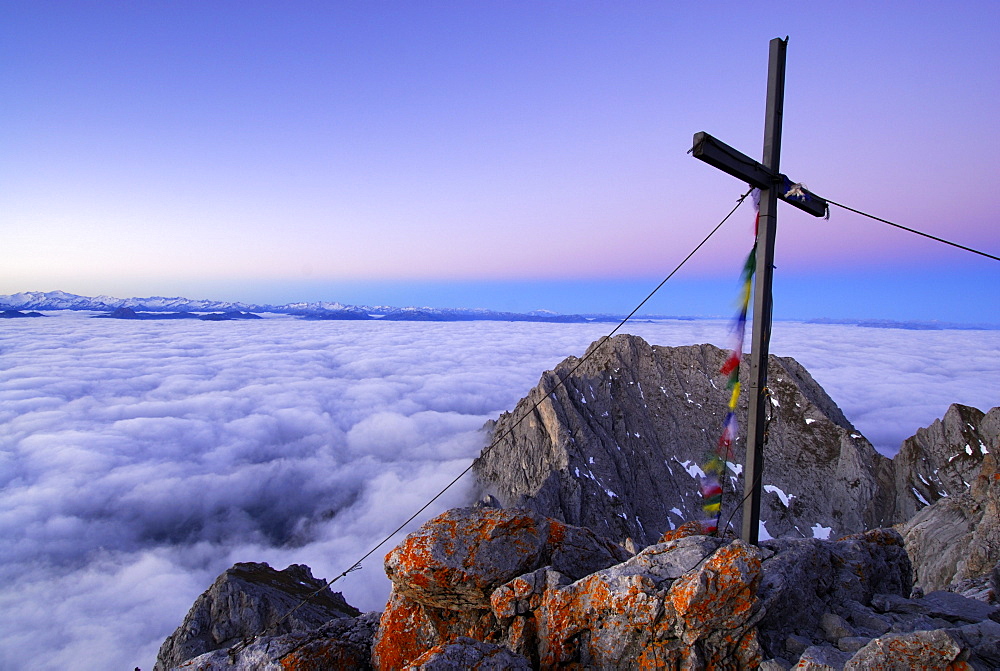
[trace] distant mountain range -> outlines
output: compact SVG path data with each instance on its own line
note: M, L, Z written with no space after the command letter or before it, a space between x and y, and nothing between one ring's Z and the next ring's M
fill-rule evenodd
M583 323L593 321L618 321L621 317L603 316L564 315L544 310L522 313L492 311L487 309L371 306L344 305L338 302L305 302L276 305L191 299L180 297L117 298L109 296L86 297L61 291L47 292L24 292L0 297L0 309L6 317L29 316L15 313L26 310L68 310L106 312L104 317L124 319L203 319L216 320L253 318L255 313L272 313L292 315L311 320L371 320L376 319L392 321L475 321L479 320L572 323Z
M46 292L23 292L10 295L0 295L0 318L42 317L37 311L76 310L108 313L97 316L121 319L198 319L212 321L256 318L255 313L287 314L310 320L448 321L492 321L570 323L604 322L617 323L624 317L618 314L561 314L546 310L518 313L475 308L443 308L346 305L338 302L301 302L278 305L191 299L180 297L119 298L108 296L87 297L60 291ZM917 330L1000 330L1000 324L960 324L932 321L907 321L860 319L812 319L805 323L854 325L860 327ZM632 319L669 319L674 320L719 319L719 317L700 317L648 314Z

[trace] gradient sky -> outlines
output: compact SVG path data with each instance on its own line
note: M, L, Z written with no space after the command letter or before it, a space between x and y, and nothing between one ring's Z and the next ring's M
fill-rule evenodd
M86 295L166 295L276 303L305 300L626 313L719 221L746 187L686 154L694 132L705 130L752 156L760 156L769 39L789 35L782 170L823 197L998 255L1000 202L994 197L1000 170L1000 42L1000 3L886 2L750 3L468 2L6 2L0 6L0 248L3 252L0 294L60 289ZM835 208L827 222L782 205L779 215L775 315L780 318L842 317L1000 322L1000 263L931 242ZM742 257L750 246L752 211L746 206L653 302L649 312L725 316L731 312Z

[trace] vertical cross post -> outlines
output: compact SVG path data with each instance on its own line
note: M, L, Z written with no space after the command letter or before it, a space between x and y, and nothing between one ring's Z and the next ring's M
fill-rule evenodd
M762 484L763 448L765 437L767 405L767 369L772 311L772 285L778 190L779 185L775 183L768 188L761 190L756 245L756 275L753 298L753 313L748 401L747 447L745 460L744 501L741 537L746 542L754 544L758 543ZM762 165L773 175L779 175L787 39L774 38L770 43L765 126Z
M761 190L756 247L756 277L753 296L753 318L749 380L747 384L748 398L747 447L744 471L744 494L741 539L755 545L759 539L763 457L769 399L767 391L767 366L771 328L773 266L777 203L779 199L816 217L825 216L828 208L827 202L779 172L787 39L774 38L770 43L763 162L759 163L705 132L694 134L693 156Z

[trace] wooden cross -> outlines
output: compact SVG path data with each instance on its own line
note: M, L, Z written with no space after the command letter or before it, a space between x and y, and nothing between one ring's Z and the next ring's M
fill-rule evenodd
M773 266L777 200L782 200L815 216L824 216L827 211L827 203L780 173L779 168L787 38L774 38L770 43L763 153L763 162L759 163L704 132L695 133L692 152L694 156L761 190L756 248L756 278L754 288L747 433L748 441L745 461L744 502L741 538L748 543L758 544L759 528L762 482L763 450L766 426L765 407L767 401L767 364L771 326Z

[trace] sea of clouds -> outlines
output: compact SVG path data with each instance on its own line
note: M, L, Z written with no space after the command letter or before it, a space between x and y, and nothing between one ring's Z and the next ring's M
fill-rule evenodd
M0 586L0 669L150 669L162 640L178 626L195 598L225 569L237 561L265 561L278 568L304 562L322 579L340 574L463 470L484 444L483 423L512 408L543 373L609 331L608 324L308 322L285 317L245 322L117 321L64 312L45 319L5 320L0 326ZM882 452L892 455L903 439L942 415L953 401L985 409L1000 404L1000 331L915 331L777 322L771 352L800 360L857 426ZM729 344L728 324L720 320L630 324L625 330L660 345ZM333 587L364 611L381 609L389 590L380 561L398 538ZM469 485L463 480L428 509L410 528L442 510L468 502Z

